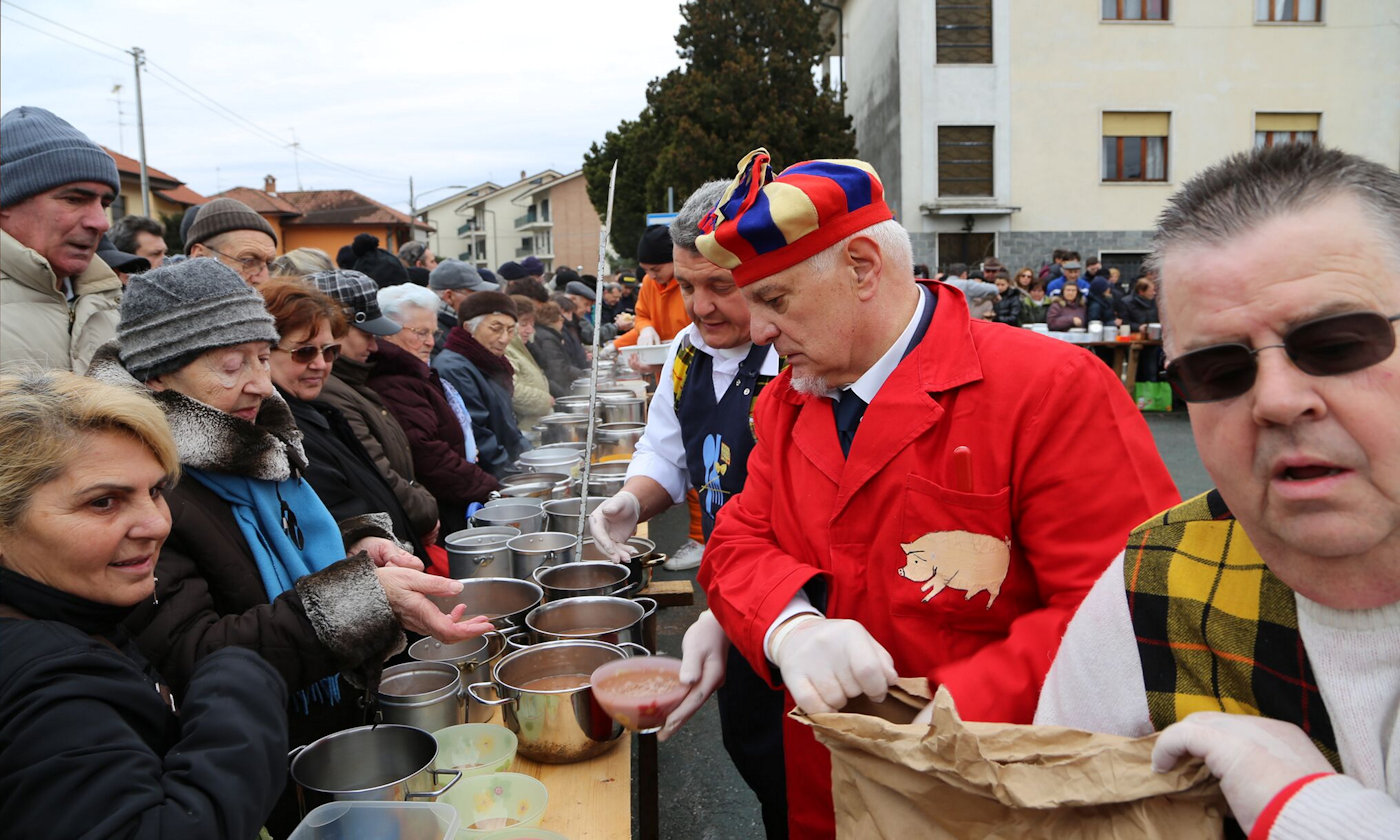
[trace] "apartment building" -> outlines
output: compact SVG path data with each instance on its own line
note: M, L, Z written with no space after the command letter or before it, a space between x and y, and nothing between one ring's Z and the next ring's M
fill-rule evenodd
M1400 158L1400 0L847 0L822 5L835 42L832 78L843 78L860 153L883 177L888 201L913 238L916 263L976 262L993 253L1013 267L1043 264L1055 247L1069 247L1135 275L1163 201L1186 179L1229 153L1278 142L1323 142L1395 167Z
M522 171L520 180L504 186L488 181L454 194L422 209L418 217L437 228L428 238L438 258L453 257L493 270L503 262L535 255L551 271L555 266L584 267L585 274L596 265L600 220L586 194L586 185L580 169L567 174L546 170L531 176Z

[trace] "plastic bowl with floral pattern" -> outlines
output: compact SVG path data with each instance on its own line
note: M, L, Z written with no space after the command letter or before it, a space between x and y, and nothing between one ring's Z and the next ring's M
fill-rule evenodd
M528 775L516 773L492 773L463 779L436 800L452 805L457 809L460 821L457 838L483 838L494 832L508 828L537 826L545 813L548 797L544 784Z

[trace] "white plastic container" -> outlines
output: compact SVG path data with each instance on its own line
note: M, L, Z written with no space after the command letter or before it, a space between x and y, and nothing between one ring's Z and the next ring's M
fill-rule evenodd
M460 821L457 809L448 804L433 802L392 802L338 801L319 806L308 813L287 840L340 840L344 838L371 838L410 837L425 840L451 840L456 837Z

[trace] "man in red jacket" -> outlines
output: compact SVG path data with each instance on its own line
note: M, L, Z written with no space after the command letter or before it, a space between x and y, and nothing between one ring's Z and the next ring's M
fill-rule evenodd
M1029 723L1057 641L1080 600L1121 549L1127 531L1179 497L1139 413L1114 374L1085 350L1024 331L971 320L962 294L941 283L916 284L908 235L892 218L875 171L859 160L796 163L774 179L765 150L747 156L696 245L708 260L732 271L750 306L752 340L772 344L791 366L763 392L756 409L756 441L744 490L721 510L700 574L712 610L730 638L762 677L785 686L796 705L808 712L832 712L860 694L879 700L897 676L922 676L949 689L966 719ZM829 757L805 727L790 722L784 732L791 837L816 838L834 836Z

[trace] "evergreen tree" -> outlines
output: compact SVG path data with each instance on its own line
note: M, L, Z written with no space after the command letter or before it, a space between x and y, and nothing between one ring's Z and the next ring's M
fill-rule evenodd
M619 162L612 234L613 247L630 260L644 226L644 213L664 209L667 187L675 188L678 203L707 180L733 178L738 161L750 150L764 145L772 153L775 170L802 159L854 157L855 135L835 93L821 88L813 71L827 56L831 39L822 33L820 11L805 0L692 0L682 6L683 23L675 37L684 66L648 84L647 105L637 119L624 121L585 154L584 167L590 198L601 214L606 211L608 173L614 159Z

